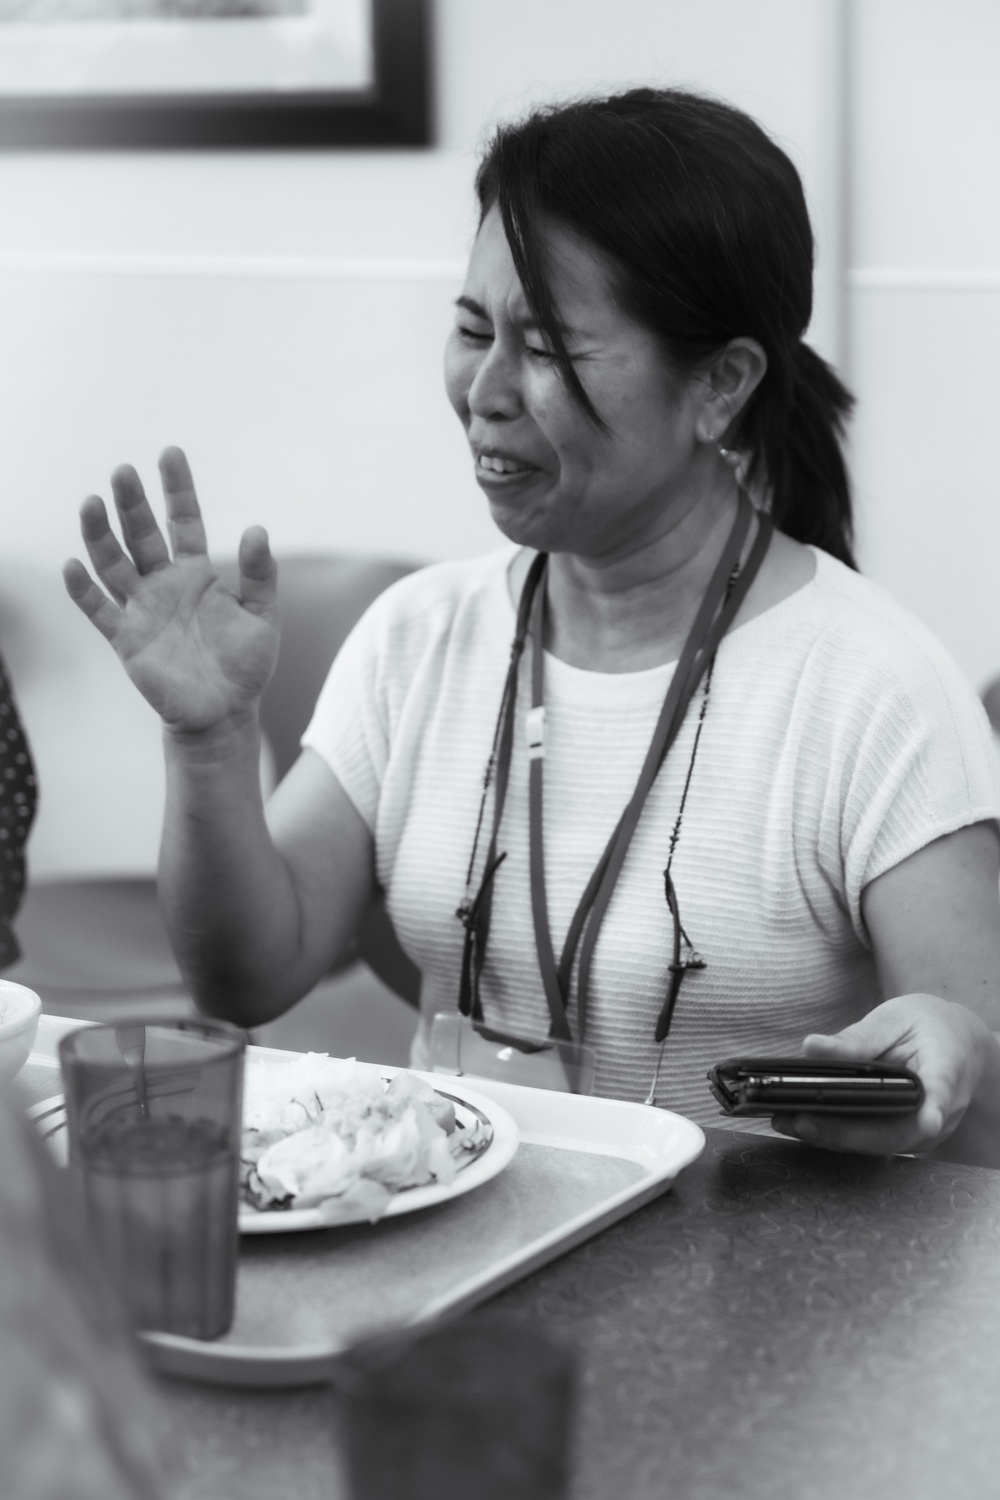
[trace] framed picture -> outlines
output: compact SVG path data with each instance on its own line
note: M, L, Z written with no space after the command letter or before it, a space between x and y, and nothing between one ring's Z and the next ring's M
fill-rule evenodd
M0 148L244 148L419 145L429 144L427 0L0 0Z

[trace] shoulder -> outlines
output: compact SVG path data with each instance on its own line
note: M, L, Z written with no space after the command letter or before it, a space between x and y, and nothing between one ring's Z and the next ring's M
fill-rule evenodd
M476 685L502 672L510 640L513 609L508 594L508 567L517 549L507 547L480 558L432 564L395 582L368 607L338 652L321 691L302 744L312 746L330 764L367 823L373 828L380 787L392 748L402 739L414 746L445 691L461 706Z
M878 585L823 552L817 552L816 576L800 597L798 641L788 647L800 676L796 688L803 739L841 785L845 780L858 787L898 785L902 799L938 810L964 791L965 802L981 816L995 816L998 795L996 754L986 714L971 683L933 632Z
M329 692L343 692L346 683L352 682L382 705L389 721L417 691L433 693L443 675L465 679L480 672L494 658L504 660L514 627L514 611L509 592L508 571L518 549L507 546L484 556L429 565L397 581L373 602L342 646L327 682Z
M811 549L816 566L811 580L731 634L730 660L737 665L753 711L779 718L787 730L796 723L812 744L821 742L833 757L849 760L865 747L877 755L923 744L949 747L960 756L984 759L994 754L985 713L969 680L930 630L879 586L818 549Z
M816 569L811 589L810 603L817 644L828 668L840 661L843 670L880 687L893 687L918 697L927 693L952 697L978 705L971 683L934 633L879 585L816 548Z

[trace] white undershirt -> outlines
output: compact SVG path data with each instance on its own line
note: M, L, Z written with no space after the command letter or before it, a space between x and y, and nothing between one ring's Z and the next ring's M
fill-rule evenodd
M859 900L867 883L941 834L1000 814L1000 784L987 720L970 686L930 634L878 588L819 551L814 579L785 600L730 633L719 649L705 725L672 870L684 926L708 967L687 976L664 1055L657 1101L703 1122L718 1119L704 1072L725 1056L795 1051L805 1033L837 1031L880 998ZM428 1018L456 1007L463 932L457 917L514 626L507 576L514 548L471 561L436 565L399 582L375 603L338 655L303 742L325 757L375 836L377 874L400 939L423 973L422 1014L412 1062L425 1067ZM545 855L550 924L557 955L582 890L635 784L674 666L614 675L583 671L545 656ZM587 1040L597 1045L597 1092L633 1100L645 1098L657 1059L652 1031L665 994L672 933L661 877L690 755L700 695L696 696L644 810L603 925L593 964ZM530 695L527 659L522 664L511 778L499 845L508 855L497 877L483 993L487 1019L508 1030L542 1037L549 1021L536 958L530 903L525 715Z

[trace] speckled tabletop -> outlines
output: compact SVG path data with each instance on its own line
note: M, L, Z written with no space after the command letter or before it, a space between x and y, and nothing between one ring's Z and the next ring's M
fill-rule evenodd
M493 1309L543 1327L578 1352L582 1382L576 1428L573 1500L889 1500L948 1500L1000 1496L1000 1173L906 1159L870 1160L822 1153L788 1142L710 1130L708 1149L665 1196L494 1300ZM325 1388L269 1394L162 1382L160 1387L188 1467L187 1500L332 1500L345 1494L338 1473L335 1395Z

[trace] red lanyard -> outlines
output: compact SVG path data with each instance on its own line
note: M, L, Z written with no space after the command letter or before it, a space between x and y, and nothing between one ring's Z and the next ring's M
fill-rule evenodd
M758 532L746 563L733 580L754 513L750 501L741 491L736 518L677 662L635 789L576 907L557 966L550 932L544 874L543 805L544 725L543 681L544 647L545 554L534 559L519 602L518 622L491 755L484 781L484 802L495 764L496 777L492 834L479 893L459 910L467 929L459 1001L461 1013L483 1020L479 984L490 925L493 880L505 854L497 855L496 848L512 759L518 663L528 634L532 643L532 710L528 716L530 872L532 910L539 965L550 1015L550 1037L572 1040L567 1010L573 969L578 948L577 1013L579 1040L584 1038L593 954L604 917L649 792L685 717L690 702L764 560L774 529L769 517L758 514Z

